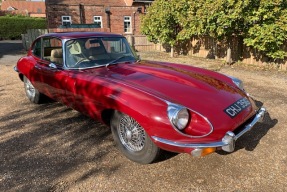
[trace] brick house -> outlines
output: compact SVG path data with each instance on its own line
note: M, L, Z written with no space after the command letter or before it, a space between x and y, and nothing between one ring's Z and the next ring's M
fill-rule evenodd
M93 24L100 28L99 31L105 31L122 34L140 34L140 15L146 11L146 7L150 5L153 0L88 0L46 0L46 8L47 16L48 28L57 28L70 25L77 24Z
M38 17L45 18L46 16L45 10L46 12L45 2L43 1L34 1L16 0L2 0L1 8L1 12L2 11L6 13L12 13L19 14L32 17Z

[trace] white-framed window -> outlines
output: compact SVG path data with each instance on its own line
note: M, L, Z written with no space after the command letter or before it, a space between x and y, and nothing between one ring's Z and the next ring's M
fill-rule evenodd
M62 16L62 25L66 25L64 26L68 25L71 25L72 23L71 16Z
M131 25L132 27L131 22L131 16L124 16L124 32L127 33L131 33L132 32L132 28Z
M94 16L94 24L96 24L100 26L100 28L104 27L102 25L102 16Z

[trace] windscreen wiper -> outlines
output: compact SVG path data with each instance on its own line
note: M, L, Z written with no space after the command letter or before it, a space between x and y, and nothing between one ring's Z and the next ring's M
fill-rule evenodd
M124 55L122 56L121 56L117 58L116 59L109 62L105 65L107 67L112 64L118 64L116 62L121 59L125 57L129 57L125 55Z

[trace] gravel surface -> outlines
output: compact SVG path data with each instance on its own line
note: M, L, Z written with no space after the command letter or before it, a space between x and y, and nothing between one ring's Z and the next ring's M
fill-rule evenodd
M164 53L141 53L142 59L173 61L192 64L196 66L207 68L240 78L245 82L246 89L259 103L263 103L269 112L263 123L257 125L253 130L242 137L237 144L236 151L230 154L222 153L215 153L203 158L194 158L186 154L175 154L167 153L159 162L148 165L141 165L130 161L121 155L115 147L109 128L84 116L77 112L55 102L38 105L30 103L24 93L23 83L19 80L13 68L18 58L23 54L22 50L14 52L5 50L0 40L0 164L0 191L117 191L232 191L287 191L286 177L287 173L287 154L286 150L287 142L287 111L287 74L282 72L269 72L262 69L242 67L238 64L232 66L224 66L221 61L208 60L183 56L171 59ZM4 47L11 46L16 46L12 43L7 43Z

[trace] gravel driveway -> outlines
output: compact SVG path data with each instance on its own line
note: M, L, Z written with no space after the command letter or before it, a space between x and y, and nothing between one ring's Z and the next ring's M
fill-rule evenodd
M113 142L110 130L106 126L92 120L58 103L54 102L39 105L31 104L25 96L23 85L13 70L14 65L23 52L22 50L15 51L6 47L14 43L4 43L0 42L0 164L0 191L173 191L287 191L287 154L286 150L287 142L287 74L282 72L270 72L254 68L247 68L236 65L232 67L228 66L222 66L220 61L215 61L181 56L174 59L168 58L167 54L161 53L141 53L142 58L147 58L161 60L177 61L183 63L192 63L193 65L211 69L240 78L245 82L245 86L248 92L268 109L269 113L263 123L256 126L253 130L242 137L237 144L236 151L230 154L222 153L215 153L203 158L194 158L186 154L178 154L167 153L159 162L149 165L139 165L128 160L119 153Z

